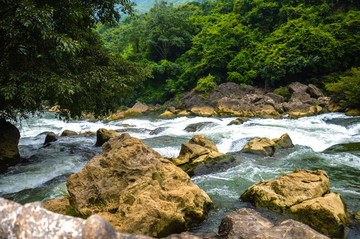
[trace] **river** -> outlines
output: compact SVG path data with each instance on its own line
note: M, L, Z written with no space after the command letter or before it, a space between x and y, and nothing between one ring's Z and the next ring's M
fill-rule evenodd
M228 125L234 118L183 117L172 119L154 119L148 118L128 119L106 123L102 122L76 121L65 122L57 119L53 113L46 112L39 116L32 117L16 123L21 133L19 149L24 162L10 168L0 176L0 196L22 203L37 201L44 201L61 197L66 190L65 181L70 174L80 171L91 158L101 152L101 148L94 146L97 136L86 136L64 137L47 147L43 147L45 136L42 132L51 131L59 134L66 129L78 132L95 131L100 128L113 129L121 129L133 136L142 139L144 143L158 151L162 156L175 157L179 154L181 143L187 142L193 135L200 134L205 136L216 144L220 152L232 154L236 159L233 164L219 171L205 175L192 177L193 182L206 191L215 204L215 209L209 214L209 219L200 226L191 230L197 232L216 233L221 220L229 212L249 205L239 201L240 195L253 184L261 180L271 179L293 171L295 169L323 169L328 173L332 191L339 193L346 204L350 213L360 212L360 117L350 117L340 113L331 113L297 119L252 119L241 125ZM238 153L252 137L279 138L283 133L288 133L296 148L279 152L272 157L261 157ZM207 122L200 131L189 133L184 130L189 124ZM358 229L350 229L348 237L359 236ZM155 135L153 130L160 128L159 133Z

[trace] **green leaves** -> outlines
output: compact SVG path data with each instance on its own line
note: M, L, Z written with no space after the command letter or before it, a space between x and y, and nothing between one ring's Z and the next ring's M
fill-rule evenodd
M114 110L122 103L123 99L149 75L148 71L143 69L137 64L131 63L118 59L114 59L102 50L102 42L92 30L97 22L113 23L121 17L117 8L126 13L131 13L133 4L128 0L107 0L103 1L95 0L67 0L51 1L29 0L8 0L0 3L0 110L0 118L15 118L19 115L25 115L42 109L41 104L45 100L52 104L60 104L62 109L69 109L72 115L80 115L82 111L94 112L96 114L106 114L110 110Z
M330 92L334 98L334 99L338 101L342 107L346 108L359 109L360 107L360 67L356 68L352 68L343 75L338 81L334 83L330 83L326 84L326 90Z

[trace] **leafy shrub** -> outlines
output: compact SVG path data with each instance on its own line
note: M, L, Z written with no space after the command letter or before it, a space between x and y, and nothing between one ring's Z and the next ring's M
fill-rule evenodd
M207 93L212 90L216 87L216 82L214 81L215 77L210 74L208 76L204 78L200 78L197 83L197 85L194 90L199 92L203 92Z
M349 108L360 108L360 67L356 68L352 68L348 71L342 76L340 78L337 82L333 83L326 84L326 88L329 93L333 96L335 100L337 100L342 107Z
M274 93L278 95L283 96L285 101L289 101L290 97L291 99L291 94L288 88L284 87L280 87L276 89L275 88Z

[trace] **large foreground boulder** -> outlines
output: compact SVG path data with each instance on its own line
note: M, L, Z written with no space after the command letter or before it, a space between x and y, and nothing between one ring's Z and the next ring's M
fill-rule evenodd
M283 134L280 138L270 139L266 137L262 138L255 138L251 140L245 145L241 151L242 152L255 154L263 156L273 156L276 151L280 149L292 148L294 146L291 139L288 134Z
M6 171L6 169L10 166L12 166L18 163L20 159L20 156L18 146L19 141L20 137L20 133L19 131L15 126L8 122L2 119L0 119L0 173Z
M345 206L339 195L330 192L330 185L328 176L325 171L321 170L312 171L308 170L298 170L298 171L270 180L258 182L245 191L241 196L241 200L253 203L256 207L266 207L274 210L278 210L292 215L317 230L329 236L340 237L342 236L346 227L350 222Z
M233 161L234 159L233 157L219 152L215 144L202 135L195 135L188 143L184 143L181 145L181 149L178 157L170 159L174 164L182 169L191 176L193 176L198 167L208 165L206 164L222 161Z
M40 202L31 203L23 205L1 198L0 199L0 216L1 220L0 227L0 238L41 238L45 239L60 238L85 239L107 238L108 239L150 239L150 237L144 236L135 236L122 233L117 231L103 219L97 215L93 215L86 220L78 218L53 213L45 209Z
M103 151L101 155L95 157L78 173L71 175L67 181L67 188L70 195L70 205L84 215L98 214L105 219L118 230L133 234L142 234L159 237L183 231L187 227L198 224L207 218L207 214L212 206L212 202L206 193L193 183L187 174L151 148L143 144L141 140L132 137L128 134L124 134L116 138L111 139L103 145Z
M300 222L290 219L275 225L271 221L261 216L261 214L250 208L244 208L230 213L223 219L219 228L219 239L251 239L255 238L268 239L284 239L288 238L295 239L328 239L328 237L319 233L310 227Z

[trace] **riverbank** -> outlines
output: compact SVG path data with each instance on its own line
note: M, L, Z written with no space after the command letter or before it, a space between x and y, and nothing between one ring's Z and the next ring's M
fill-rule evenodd
M147 115L156 115L160 118L170 118L186 116L192 116L219 117L224 116L229 117L236 116L266 118L279 118L283 117L296 118L330 112L344 110L329 98L324 95L317 87L311 84L305 85L298 82L294 82L286 87L273 91L254 87L248 85L242 86L232 82L228 82L220 85L208 92L202 92L194 91L186 93L172 101L167 102L163 105L145 105L139 102L132 107L122 111L121 110L109 116L106 120L110 121ZM354 110L350 112L356 113Z

